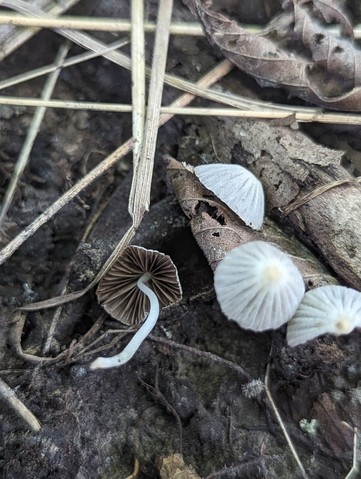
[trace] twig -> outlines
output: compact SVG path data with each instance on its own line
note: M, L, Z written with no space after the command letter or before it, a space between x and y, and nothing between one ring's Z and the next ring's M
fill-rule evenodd
M126 20L102 17L104 18L84 17L63 15L58 17L40 18L30 18L20 15L16 15L2 11L0 15L0 24L28 27L45 28L59 28L80 30L99 31L126 32L131 31L131 22ZM175 35L204 36L203 28L199 22L172 22L170 29L170 33ZM247 32L257 34L264 30L260 25L242 25ZM147 33L152 33L156 30L156 26L154 22L145 22L143 30ZM357 39L361 37L361 26L356 24L353 28L354 38ZM326 29L331 33L339 35L341 30L336 26L327 26Z
M0 81L0 90L19 84L55 71L59 67L52 64L28 71L10 78ZM80 54L67 59L61 64L62 69L93 59L115 50L129 43L129 39L121 39L108 45L105 49L100 52L95 52L91 51Z
M171 340L152 335L149 335L148 338L152 341L174 349L182 350L193 355L195 355L228 367L244 378L248 380L252 379L250 374L243 368L239 365L233 362L223 358L215 354L206 351L202 351L196 348L184 345Z
M139 475L140 465L139 461L136 457L134 460L134 465L133 472L125 479L137 479L138 475ZM115 476L114 479L116 479Z
M183 455L183 431L182 422L178 413L174 407L168 401L160 390L158 378L159 372L157 367L155 378L155 382L154 386L142 380L138 374L138 379L145 388L150 392L153 397L161 402L165 407L168 412L173 415L176 420L178 428L179 438L179 454Z
M47 108L43 106L38 106L35 112L25 140L14 169L12 177L4 197L0 213L0 230L1 230L4 219L11 205L16 189L19 180L26 166L34 143ZM59 75L61 70L61 66L69 50L69 42L67 42L60 47L54 63L55 70L50 74L44 86L41 98L45 101L51 98L53 92Z
M131 31L132 23L128 20L102 17L104 18L73 16L65 16L42 18L31 18L21 15L0 11L0 24L26 27L47 28L59 28L73 30L104 31L127 33ZM170 33L175 35L202 36L204 35L202 27L199 22L173 22L170 27ZM154 33L157 25L153 22L144 22L144 31L148 33ZM245 27L249 32L260 32L260 27L254 25L249 25Z
M356 427L354 428L344 421L341 422L347 427L347 428L353 432L353 462L351 470L348 473L345 478L346 479L357 479L359 476L360 470L359 466L360 462L359 457L359 435L358 431Z
M265 103L263 112L259 109L253 110L241 110L233 108L187 107L181 107L177 108L169 106L161 107L160 109L161 113L166 114L190 116L213 116L211 117L223 116L254 119L286 119L290 117L290 112L276 111ZM132 105L125 104L90 102L55 100L46 100L24 97L14 97L0 96L0 104L35 107L38 106L45 106L49 108L117 112L129 113L133 111ZM304 113L301 107L295 107L294 113L294 122L299 122L303 123L310 122L333 124L357 125L361 124L361 118L360 114L324 113L317 111L310 113L308 107Z
M7 28L5 34L0 31L0 42L1 46L0 55L0 59L4 58L34 35L38 30L38 28L19 29L14 26L13 28ZM77 3L80 0L63 0L60 2L54 2L50 0L42 0L42 5L48 7L48 16L55 17L62 13ZM4 0L0 0L0 6L5 6Z
M278 423L282 431L290 449L293 456L301 472L304 479L310 479L306 472L300 460L295 448L287 431L284 424L282 419L279 413L276 405L272 397L269 387L269 378L270 364L268 364L266 370L264 385L265 392L275 415Z
M225 467L220 470L214 472L204 478L205 479L213 479L225 477L243 477L235 474L244 472L245 469L260 465L260 463L264 460L264 456L257 458L248 461L244 461L244 462L234 466Z
M41 428L41 424L35 416L17 397L14 391L0 378L0 395L15 412L26 422L30 429L34 432L38 432Z

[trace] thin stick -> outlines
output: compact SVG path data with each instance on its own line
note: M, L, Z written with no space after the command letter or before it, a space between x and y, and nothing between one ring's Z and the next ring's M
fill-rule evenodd
M327 113L318 112L316 109L314 113L308 113L309 109L305 108L306 112L302 112L302 107L295 107L294 111L285 112L281 111L276 111L266 103L264 105L264 111L256 110L242 110L231 108L185 107L174 108L170 106L160 108L161 113L176 115L191 116L210 116L214 117L221 116L256 119L285 119L290 118L292 122L312 122L334 124L357 125L361 124L361 115L357 114ZM36 106L44 106L50 108L54 108L97 111L118 112L129 113L133 111L132 105L124 104L87 102L56 100L45 100L22 97L10 97L0 96L0 104L35 107Z
M133 181L130 192L128 210L133 220L133 224L137 227L142 219L145 211L149 210L151 183L152 177L157 136L159 125L161 101L162 97L169 38L169 28L171 19L173 0L159 0L158 19L153 56L152 67L149 90L149 97L145 125L145 131L140 160L134 171Z
M41 215L6 246L0 253L0 265L4 262L31 236L44 224L51 218L66 204L116 163L121 158L130 152L132 147L132 139L130 139L122 145L92 170L75 185L65 193L57 200ZM103 271L108 269L116 257L112 254L94 280L83 290L50 300L44 302L28 305L27 310L32 310L40 309L39 305L43 308L60 305L79 298L92 288L99 280ZM207 87L215 83L226 75L232 67L228 61L224 61L209 72L199 81L198 85ZM187 93L182 95L171 104L175 107L183 106L189 103L194 99L193 95ZM134 229L130 228L115 250L117 253L127 246L134 234ZM159 126L161 126L172 118L172 114L164 114L160 117Z
M264 102L251 100L226 93L208 90L178 77L174 75L166 74L164 78L166 83L171 86L201 97L211 100L226 104L233 107L243 109L258 108L264 111ZM88 35L79 32L60 29L56 29L55 31L66 38L85 48L98 52L105 49L106 45ZM3 0L3 5L17 10L25 14L42 18L48 18L48 15L41 10L20 0ZM118 65L131 71L131 59L125 54L116 51L105 54L103 56ZM293 110L286 106L271 104L269 102L268 107L277 110L292 112ZM312 113L321 112L321 110L314 108L307 110ZM150 76L151 70L146 67L146 74ZM229 61L229 65L235 66Z
M193 347L184 345L171 340L152 335L149 335L147 338L154 342L159 343L165 346L184 351L193 355L199 356L217 363L222 364L228 367L249 381L249 380L253 379L248 372L243 368L239 365L233 362L223 358L213 353L207 351L203 351Z
M58 28L74 30L103 31L118 32L127 33L131 31L132 27L132 23L128 20L109 18L79 17L81 16L67 16L43 18L32 18L2 11L0 14L0 24L28 27L47 28ZM202 25L198 22L173 22L170 27L170 34L193 36L204 36ZM144 31L148 33L154 33L157 25L153 22L144 22ZM255 32L260 32L260 27L250 25L245 28Z
M0 32L0 42L1 46L0 55L0 59L3 59L34 35L39 30L36 28L18 29L14 26L11 30L11 26L6 33ZM48 15L52 17L59 15L77 3L80 0L63 0L60 2L53 2L50 0L43 1L41 2L44 8L45 6L49 8ZM0 6L5 6L4 0L0 0Z
M295 459L304 479L310 479L306 472L300 460L295 448L287 431L271 394L269 387L269 378L270 364L268 364L266 370L264 385L265 391L268 399L275 415L278 423L281 429L290 449L292 454Z
M97 57L102 56L123 46L129 43L129 39L121 39L110 44L104 49L100 52L96 52L90 51L74 56L64 61L62 65L62 69L71 66L93 59ZM55 71L58 67L52 64L32 70L31 70L2 81L0 81L0 90L10 87L15 85L41 76Z
M131 21L104 17L102 18L71 16L61 16L57 18L52 17L46 18L31 18L20 15L16 15L3 11L0 15L0 24L28 27L45 28L59 28L79 30L100 31L127 32L131 32ZM199 36L203 36L204 34L201 24L198 22L173 22L170 27L170 33L176 35ZM264 30L260 25L242 25L247 32L257 34ZM145 22L143 30L147 33L151 33L156 30L156 26L154 22ZM361 24L353 26L354 38L357 39L361 37ZM325 28L332 34L340 35L341 29L337 26L329 26Z
M18 399L14 391L0 378L0 395L15 412L26 422L30 429L34 432L38 432L41 428L41 424L32 412L25 406L23 402Z
M143 137L145 118L145 55L144 32L144 11L143 0L132 0L131 5L131 18L132 22L131 37L131 51L132 67L131 71L132 79L132 122L133 144L133 171L135 171L139 162L140 151L143 141Z
M11 205L16 189L19 180L28 162L29 156L36 138L47 108L43 106L38 106L35 112L22 148L15 166L11 180L5 194L0 214L0 231L5 217ZM61 46L55 59L54 65L56 68L49 76L44 86L41 98L45 101L51 98L53 92L59 75L61 66L69 50L69 42L67 42Z

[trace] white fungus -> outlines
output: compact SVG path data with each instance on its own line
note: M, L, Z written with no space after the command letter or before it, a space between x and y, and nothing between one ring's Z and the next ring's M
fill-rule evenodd
M287 341L290 346L296 346L326 333L337 335L349 334L356 327L361 327L361 293L353 289L341 286L331 285L317 288L306 293L295 314L287 326Z
M255 241L238 246L231 250L218 265L215 272L215 288L218 301L224 314L230 319L234 320L243 328L258 331L277 328L288 321L294 314L305 292L304 283L300 273L289 257L278 248L268 243Z
M263 188L259 180L250 172L239 165L227 164L208 164L195 167L194 172L202 184L211 191L244 221L246 225L254 229L261 229L264 218L264 204L265 202Z

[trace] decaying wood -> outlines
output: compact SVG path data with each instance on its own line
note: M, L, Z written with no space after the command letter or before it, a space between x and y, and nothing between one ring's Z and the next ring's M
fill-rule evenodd
M338 281L328 273L322 265L297 239L288 237L268 219L261 232L255 231L248 227L219 200L208 190L204 188L192 172L179 162L173 159L169 159L168 171L171 178L178 201L184 212L190 220L190 225L194 236L205 255L213 271L226 253L238 245L251 241L257 240L268 241L274 243L291 256L304 278L308 289L328 284L334 284Z
M221 150L224 156L224 162L233 161L247 167L258 176L264 187L266 195L266 208L268 213L286 226L290 226L303 242L323 256L325 264L329 265L348 285L361 290L361 251L360 247L361 227L361 187L340 163L343 153L317 144L300 131L296 131L289 128L272 126L265 122L219 120L208 124L216 151ZM288 215L283 212L292 203L318 188L341 180L348 180L344 184L330 189L307 202Z

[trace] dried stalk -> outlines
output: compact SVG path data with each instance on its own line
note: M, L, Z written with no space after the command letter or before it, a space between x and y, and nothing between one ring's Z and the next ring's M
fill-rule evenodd
M0 395L7 403L27 424L30 429L34 432L38 432L41 428L41 424L35 416L17 397L14 391L0 378Z
M132 183L129 200L128 210L132 218L134 227L137 228L141 221L145 212L149 209L151 182L153 172L154 160L160 113L160 109L163 90L164 79L167 56L169 36L169 29L171 18L173 0L160 0L158 15L158 20L153 57L152 71L150 80L148 104L145 125L145 130L144 139L141 147L140 160L138 164L134 165L134 180Z
M139 158L142 145L145 119L145 55L144 32L144 15L143 0L132 0L131 5L131 18L132 22L131 37L131 51L132 67L131 71L132 79L132 122L133 144L133 171L135 171L139 162Z
M297 107L293 112L291 109L287 112L269 110L266 102L265 105L265 110L243 110L227 108L187 107L173 108L175 107L160 107L161 113L188 116L233 117L249 119L268 119L272 120L277 119L290 120L290 123L301 123L312 122L332 124L361 125L361 117L359 114L325 113L320 112L308 113L309 109L304 109L307 111L302 113L302 107ZM97 111L120 112L128 113L133 112L133 106L125 104L90 102L67 101L59 100L45 100L22 97L10 97L0 96L0 104L19 106L39 107L40 106L54 108Z
M4 219L11 205L18 182L28 162L29 156L36 138L46 111L46 107L42 106L38 106L35 112L25 140L14 169L12 177L4 197L0 213L0 231ZM61 66L69 50L69 43L67 42L60 47L54 63L55 70L50 74L44 86L41 98L45 101L51 98L53 92L59 75L61 70Z
M76 196L85 188L109 169L121 158L130 152L132 148L132 139L129 139L108 157L65 193L31 224L26 228L0 252L0 265L4 262L30 237L44 224L50 219L64 206ZM113 254L93 281L83 290L44 302L38 303L34 303L26 307L27 310L45 308L65 303L81 297L97 283L105 270L109 267L114 258ZM229 72L232 67L228 61L223 61L202 78L198 84L206 88L215 83ZM172 103L173 107L183 106L191 102L195 97L190 94L184 94ZM134 229L130 228L118 246L116 253L119 253L130 241L134 234ZM172 115L168 114L164 114L160 117L159 126L161 126L171 119Z

